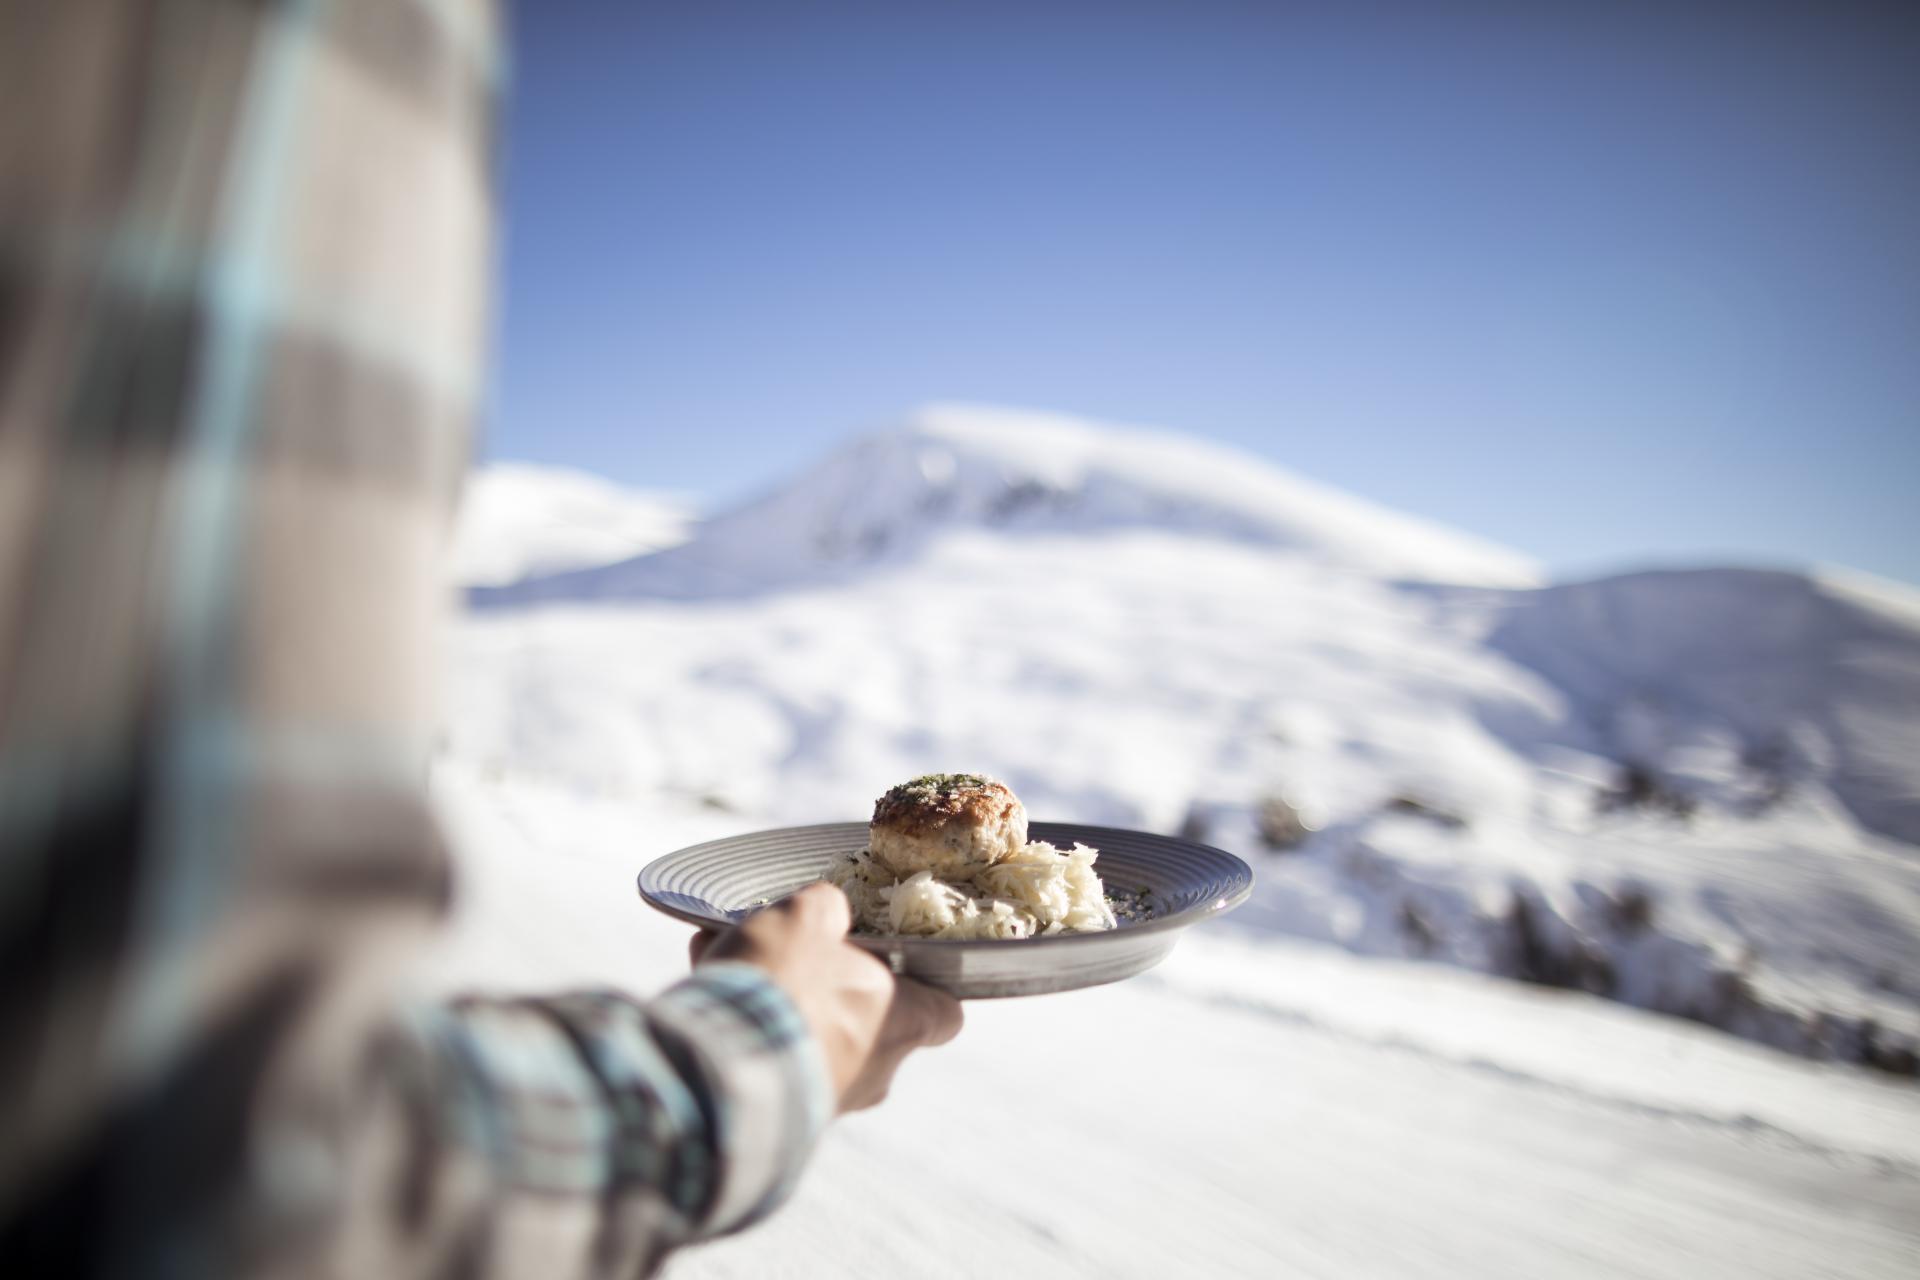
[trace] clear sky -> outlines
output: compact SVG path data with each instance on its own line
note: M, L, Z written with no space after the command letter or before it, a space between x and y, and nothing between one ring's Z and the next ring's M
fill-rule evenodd
M544 0L514 6L515 58L506 130L504 284L488 454L572 464L723 505L765 488L840 440L936 398L1006 403L1184 429L1244 446L1298 472L1512 545L1571 575L1653 562L1837 562L1920 583L1920 4L1325 4L1175 2Z

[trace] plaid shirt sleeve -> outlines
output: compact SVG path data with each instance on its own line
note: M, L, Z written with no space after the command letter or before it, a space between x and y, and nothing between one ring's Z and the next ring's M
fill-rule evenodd
M478 1275L546 1275L559 1259L577 1259L591 1275L635 1275L650 1269L675 1245L729 1231L757 1220L783 1201L833 1107L824 1061L789 999L752 965L714 962L645 1005L619 992L593 991L529 1000L467 1000L422 1009L377 1041L375 1074L387 1087L389 1111L368 1113L367 1132L347 1145L358 1162L348 1179L367 1199L332 1247L340 1275L393 1274L402 1259L429 1273L452 1260L476 1260Z
M0 975L0 1256L9 1275L636 1275L675 1245L752 1221L784 1196L832 1107L822 1059L787 998L753 969L715 964L648 1004L610 991L395 1011L396 982L446 910L451 875L421 790L432 744L442 554L481 385L499 32L487 0L0 0Z

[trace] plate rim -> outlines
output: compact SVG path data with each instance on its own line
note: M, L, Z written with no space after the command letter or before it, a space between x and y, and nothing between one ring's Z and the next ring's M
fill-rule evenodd
M1096 824L1039 820L1029 826L1072 827L1085 832L1109 832L1124 836L1146 836L1218 855L1237 868L1237 882L1231 892L1173 914L1115 930L1083 931L1010 939L945 939L913 935L848 935L848 940L871 950L883 950L906 945L966 950L971 949L1002 950L1009 946L1058 945L1176 930L1234 910L1248 900L1256 883L1252 866L1239 856L1215 846L1155 832ZM660 900L648 891L645 878L663 863L703 847L752 837L869 825L855 820L793 825L746 832L684 846L649 860L636 875L636 888L645 904L667 915L703 929L718 927L714 919L698 916Z

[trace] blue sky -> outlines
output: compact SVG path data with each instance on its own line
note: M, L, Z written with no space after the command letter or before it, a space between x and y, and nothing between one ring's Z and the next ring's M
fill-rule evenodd
M931 399L1007 403L1183 429L1243 446L1301 473L1515 546L1571 575L1651 562L1835 562L1920 581L1920 6L1076 3L570 2L515 5L513 84L505 135L505 247L489 455L561 462L723 504L757 492L842 439Z

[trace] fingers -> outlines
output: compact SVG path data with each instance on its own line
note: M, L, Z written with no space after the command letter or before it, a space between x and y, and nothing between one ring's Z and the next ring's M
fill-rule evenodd
M936 1046L948 1043L958 1035L964 1024L964 1014L960 1002L946 993L912 980L903 978L898 980L896 1006L909 1021L913 1043L924 1046Z
M897 978L880 958L846 940L853 918L847 896L833 884L812 884L747 916L738 926L718 934L704 932L689 941L689 957L695 961L737 959L760 966L792 999L824 1050L842 1111L862 1109L883 1099L901 1062L916 1049L948 1043L959 1033L963 1019L960 1004L948 994L918 983Z
M839 1108L843 1112L862 1111L886 1100L896 1074L907 1058L918 1049L947 1043L957 1035L963 1020L960 1003L948 994L908 979L896 979L882 1032L856 1079L843 1092Z

